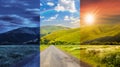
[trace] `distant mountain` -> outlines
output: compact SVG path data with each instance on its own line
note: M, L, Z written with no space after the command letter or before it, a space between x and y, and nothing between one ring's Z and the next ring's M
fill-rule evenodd
M15 29L11 31L10 31L0 34L0 43L1 45L5 44L9 45L12 44L17 45L17 44L21 45L29 43L30 44L29 42L31 41L35 41L34 42L34 45L36 43L37 45L38 42L35 42L36 39L36 41L39 40L39 27L33 27L35 28L29 27L24 27L22 28ZM30 43L32 44L33 42Z
M51 33L52 32L60 30L69 29L71 28L60 26L43 26L41 27L40 28L40 35L43 36L44 36Z
M61 30L53 32L52 33L42 37L41 40L41 44L43 41L43 45L44 43L47 44L57 44L55 45L60 44L64 45L67 44L65 45L69 44L74 45L72 44L77 44L77 46L80 42L80 28L76 28L74 29L69 29Z
M120 44L119 41L120 43L120 24L103 24L99 25L89 26L81 27L80 35L81 35L80 41L81 39L82 44L93 44L97 45L98 44L99 45L104 44L102 45L108 44L106 45L115 44Z

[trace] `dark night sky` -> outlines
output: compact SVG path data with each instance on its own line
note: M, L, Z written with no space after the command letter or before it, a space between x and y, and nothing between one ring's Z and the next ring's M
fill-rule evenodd
M0 0L0 33L1 33L11 30L22 27L35 27L40 26L39 23L40 25L40 21L39 18L40 20L40 16L39 14L40 10L39 7L40 9L40 4L39 0Z

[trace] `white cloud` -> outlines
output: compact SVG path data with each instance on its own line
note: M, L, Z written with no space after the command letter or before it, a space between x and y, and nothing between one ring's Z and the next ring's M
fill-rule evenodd
M67 16L65 16L64 19L65 21L69 21L71 25L73 25L75 27L79 27L80 25L80 21L79 17Z
M79 17L74 18L76 17L70 17L71 21L70 23L75 27L80 27L80 21Z
M37 8L31 9L30 10L29 8L25 10L30 11L39 11L41 10Z
M42 2L41 4L40 2L40 6L43 6Z
M52 20L56 19L58 16L58 14L57 14L54 16L49 18Z
M56 26L64 26L66 25L60 24L56 24Z
M65 11L65 8L59 4L57 4L57 7L56 5L55 10L59 12L60 11Z
M54 6L54 3L52 2L48 2L47 5L52 6Z
M70 22L73 24L80 23L80 20L78 18L76 21Z
M69 16L65 16L64 19L64 20L69 21L70 20Z
M60 11L68 11L72 13L76 12L77 11L75 5L75 1L73 0L59 0L59 4L57 4L57 7L56 5L55 10L59 12Z
M50 22L52 20L50 19L46 19L42 21L46 22Z
M41 19L46 17L44 17L44 16L40 16Z
M64 16L64 20L69 21L75 21L79 18L76 18L72 16Z
M56 14L56 15L49 18L43 21L47 21L47 22L51 21L56 20L56 19L58 16L58 14Z
M28 11L32 12L36 14L40 14L40 9L37 8L31 9L30 10L29 8L25 10Z

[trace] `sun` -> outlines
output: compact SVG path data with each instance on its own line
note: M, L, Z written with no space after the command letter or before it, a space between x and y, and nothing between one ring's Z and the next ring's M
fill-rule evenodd
M84 19L86 24L90 25L94 23L95 18L93 14L86 14Z

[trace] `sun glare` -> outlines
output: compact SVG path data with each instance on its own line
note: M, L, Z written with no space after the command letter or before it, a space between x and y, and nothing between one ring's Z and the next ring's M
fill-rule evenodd
M86 15L84 21L85 19L85 23L90 25L94 23L95 17L94 19L94 15L90 14L88 14Z

